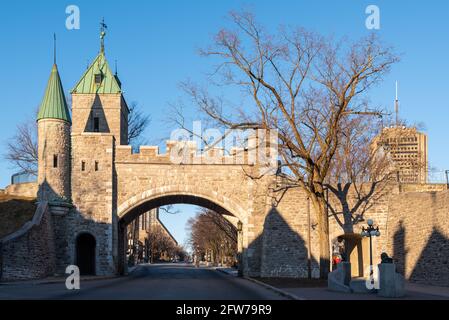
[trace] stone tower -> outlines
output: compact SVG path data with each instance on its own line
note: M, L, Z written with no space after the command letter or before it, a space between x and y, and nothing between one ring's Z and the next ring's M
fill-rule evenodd
M115 161L115 155L116 145L128 145L128 116L129 110L121 90L121 84L116 73L112 72L107 61L104 48L104 42L105 31L101 32L101 48L99 53L77 83L71 92L72 98L72 113L73 121L71 138L72 139L71 195L77 212L69 215L70 223L70 237L68 243L76 242L80 234L87 233L95 237L96 249L96 274L109 274L114 273L117 267L117 188Z
M65 201L71 198L71 183L70 179L71 163L71 120L57 66L55 62L52 68L51 73L42 103L41 103L37 119L38 125L38 177L39 191L38 198L49 202L58 201Z

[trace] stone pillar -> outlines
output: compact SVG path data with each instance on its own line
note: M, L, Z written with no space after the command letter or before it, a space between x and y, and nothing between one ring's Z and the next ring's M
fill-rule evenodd
M378 295L382 297L391 298L400 298L405 296L405 281L404 277L396 272L396 265L392 263L390 264L385 263L378 265L379 269L379 286Z
M328 279L328 289L331 291L349 293L353 292L349 286L351 279L351 264L348 262L342 262L338 264L337 269L329 274Z

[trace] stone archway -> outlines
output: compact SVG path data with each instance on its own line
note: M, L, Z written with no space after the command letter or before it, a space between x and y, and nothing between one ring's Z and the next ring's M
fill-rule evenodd
M235 217L243 224L243 209L239 206L228 199L224 199L224 201L212 200L210 195L200 194L191 194L187 192L170 191L165 188L160 188L157 190L149 190L128 200L119 207L118 214L119 221L118 222L118 268L119 274L124 274L126 269L125 253L126 249L126 239L125 235L127 225L135 219L146 212L158 207L175 204L188 204L200 206L214 211L220 214ZM242 230L238 230L238 252L242 253L242 240L243 234ZM239 263L240 267L244 264ZM234 208L232 212L230 208Z
M151 207L150 209L166 205L183 203L197 205L211 209L220 213L234 216L244 223L247 217L248 212L241 207L237 202L214 191L204 191L198 186L185 185L181 187L177 185L153 188L134 195L119 205L117 213L120 220L124 219L129 222L129 214L143 208Z

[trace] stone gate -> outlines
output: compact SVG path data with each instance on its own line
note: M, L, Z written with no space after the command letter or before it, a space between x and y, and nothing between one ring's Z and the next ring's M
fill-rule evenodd
M242 273L249 276L274 277L317 277L319 273L319 241L316 215L305 191L298 188L279 191L278 186L283 185L282 177L275 172L259 175L266 164L252 160L251 150L269 152L257 144L248 143L255 148L233 148L228 155L219 149L212 149L202 154L193 143L167 142L166 150L161 154L157 147L141 147L137 153L128 144L128 124L129 108L123 95L119 77L110 70L102 44L100 52L71 92L71 114L67 104L57 66L53 65L50 77L38 116L38 193L39 207L33 219L16 232L0 240L0 269L3 279L37 278L57 274L64 274L67 266L91 260L88 267L97 275L122 274L126 272L125 255L125 228L136 217L156 207L180 203L199 205L230 217L238 228L238 248L240 253ZM367 266L367 244L360 239L360 231L365 218L375 219L383 236L374 245L375 264L382 250L403 259L400 264L408 278L429 283L438 283L434 275L448 273L449 263L443 258L449 256L449 225L443 223L449 216L449 196L445 186L404 186L393 184L369 199L359 196L350 188L343 187L344 192L331 195L332 209L329 213L330 240L343 235L350 244L350 258L355 276L362 276ZM355 213L361 217L355 225L348 225L342 217L346 207L363 207ZM184 154L182 161L173 161L172 154ZM411 201L418 201L413 209L407 204ZM414 244L413 250L408 250L409 243ZM435 260L440 268L435 271ZM413 253L411 260L407 252Z

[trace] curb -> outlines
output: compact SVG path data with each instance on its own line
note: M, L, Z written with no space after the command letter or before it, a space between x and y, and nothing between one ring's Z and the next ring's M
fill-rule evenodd
M15 281L5 282L0 282L0 286L4 286L25 285L43 285L50 284L65 283L66 279L64 277L64 279L34 280ZM119 276L113 275L115 276L102 276L85 278L81 278L80 281L82 282L100 280L106 280L113 279L121 277Z
M215 270L228 275L232 276L236 278L240 278L254 283L267 289L275 292L279 294L292 300L299 300L304 301L307 299L302 298L290 293L265 283L249 277L243 276L244 277L239 277L229 273L222 269L218 268L215 269Z
M299 297L293 294L267 284L258 280L248 277L244 276L243 279L245 279L261 286L265 287L265 288L275 292L292 300L297 300L304 301L307 299Z

